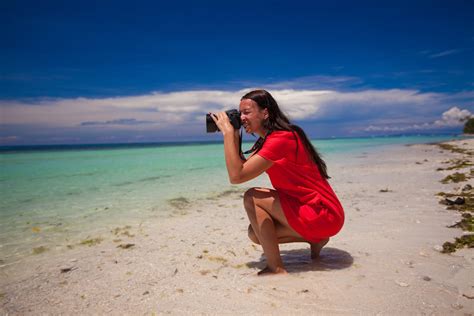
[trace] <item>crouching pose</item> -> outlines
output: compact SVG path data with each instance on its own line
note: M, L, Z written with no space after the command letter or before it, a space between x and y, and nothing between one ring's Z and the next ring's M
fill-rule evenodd
M264 90L254 90L243 96L240 103L240 120L246 132L261 136L252 148L253 152L247 160L240 152L240 132L234 128L225 112L210 115L223 134L226 165L231 183L236 184L245 182L258 176L264 172L268 174L274 189L264 188L252 188L244 194L244 205L250 221L248 232L251 240L262 246L268 265L259 274L286 274L279 250L279 243L308 242L311 248L311 257L316 258L329 239L340 231L344 222L344 211L337 197L327 181L328 177L326 165L301 128L291 123L281 111L277 103L270 93Z

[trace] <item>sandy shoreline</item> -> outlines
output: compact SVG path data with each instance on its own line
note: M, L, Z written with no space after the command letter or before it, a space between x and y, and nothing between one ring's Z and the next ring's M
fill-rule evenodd
M442 162L467 155L440 149L437 145L413 145L394 148L355 157L348 157L347 161L334 163L328 160L331 183L346 210L346 223L341 233L332 239L317 261L310 261L308 245L303 243L281 245L283 258L290 275L285 277L256 277L256 271L263 266L260 247L251 244L246 235L248 223L241 201L241 194L252 185L269 185L266 175L250 185L236 186L236 191L217 197L177 206L175 216L165 220L151 221L138 226L113 231L98 245L78 247L58 254L43 253L1 270L0 313L5 314L101 314L105 313L124 314L309 314L474 314L474 249L461 249L451 254L439 253L442 244L462 235L462 230L446 227L461 219L461 214L438 203L437 192L452 192L468 183L474 186L474 178L458 183L441 184L440 180L455 171L469 173L470 167L452 171L436 169L447 166ZM474 151L474 138L451 143Z

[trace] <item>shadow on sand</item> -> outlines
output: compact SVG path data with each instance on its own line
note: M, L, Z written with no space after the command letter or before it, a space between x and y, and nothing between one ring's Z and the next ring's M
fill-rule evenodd
M305 248L290 250L282 250L281 253L282 259L286 269L290 273L313 271L323 271L338 270L348 268L353 264L353 257L346 251L330 247L324 247L321 252L319 258L312 260L310 257L310 253L309 248ZM248 262L246 266L253 268L263 269L266 265L263 254L259 261Z

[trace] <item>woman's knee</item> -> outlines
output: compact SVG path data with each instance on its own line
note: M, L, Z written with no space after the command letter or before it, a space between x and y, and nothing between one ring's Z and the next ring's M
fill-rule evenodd
M257 244L260 244L259 240L253 229L251 225L249 225L248 230L248 236L250 240Z
M244 206L246 210L253 209L255 205L255 200L256 188L249 188L244 194L243 198Z

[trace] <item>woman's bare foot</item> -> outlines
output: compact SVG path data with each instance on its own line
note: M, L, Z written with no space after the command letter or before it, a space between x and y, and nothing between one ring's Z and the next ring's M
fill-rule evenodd
M311 249L311 259L315 259L319 257L321 249L329 242L329 238L321 240L317 243L310 243Z
M257 273L258 276L267 275L285 274L289 274L288 273L284 268L280 267L276 268L276 270L275 271L271 270L268 266L266 267Z

